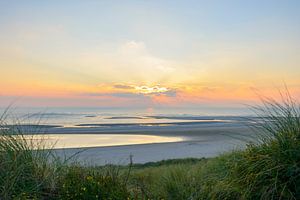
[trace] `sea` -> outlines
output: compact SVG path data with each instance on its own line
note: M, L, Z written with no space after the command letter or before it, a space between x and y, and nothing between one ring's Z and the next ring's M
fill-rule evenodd
M223 119L227 117L246 116L250 116L253 114L250 108L244 107L204 107L182 108L110 108L88 107L12 107L10 108L0 108L0 116L3 115L2 118L5 118L6 123L11 124L15 123L28 124L51 125L56 125L66 127L71 127L84 124L139 124L148 123L153 124L184 122L196 120Z
M59 149L62 148L100 147L157 143L178 142L186 139L178 136L174 137L154 134L149 136L149 132L158 133L163 130L178 130L184 127L185 131L197 126L217 126L232 125L243 120L245 116L251 116L251 110L247 108L209 108L205 107L191 108L110 108L88 107L50 107L46 108L38 107L12 107L10 108L0 108L1 117L0 120L1 124L0 129L7 129L12 126L17 125L22 128L28 139L37 138L33 141L38 141L45 138L46 132L46 139L51 147ZM140 133L138 134L126 134L133 131ZM38 132L35 130L44 130ZM142 134L147 132L148 134Z

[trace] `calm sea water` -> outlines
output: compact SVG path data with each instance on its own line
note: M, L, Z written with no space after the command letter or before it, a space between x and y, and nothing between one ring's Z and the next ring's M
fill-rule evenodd
M62 107L40 108L22 108L11 108L8 113L7 121L10 123L18 122L19 123L38 124L59 125L67 127L82 124L98 124L131 123L159 123L178 122L192 120L196 117L215 116L243 116L252 114L247 108L195 108L148 108L143 109L121 108L78 108L80 107L72 108L68 107L66 108ZM5 108L0 108L0 113L4 112Z

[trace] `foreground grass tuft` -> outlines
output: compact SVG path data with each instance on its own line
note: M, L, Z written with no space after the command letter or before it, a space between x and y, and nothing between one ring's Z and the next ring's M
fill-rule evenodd
M264 102L266 106L257 108L259 119L259 126L257 127L261 134L260 134L258 143L253 144L249 144L247 149L239 154L239 158L231 168L232 183L240 186L243 192L244 197L254 199L260 198L289 199L300 199L300 106L293 101L291 97L287 96L282 103L267 99Z
M0 199L88 199L127 199L129 196L126 186L127 177L125 177L119 173L118 167L113 166L109 166L100 170L96 170L89 167L78 166L77 164L72 164L65 162L68 160L62 160L55 155L53 150L46 144L44 139L38 139L34 137L30 138L26 137L16 126L11 129L7 129L4 123L0 128Z
M141 196L146 196L152 199L236 199L300 199L300 106L293 101L292 98L287 95L283 102L279 103L270 99L264 99L264 107L255 107L258 117L254 127L258 134L256 141L248 144L246 149L237 151L230 152L215 158L200 161L199 163L186 165L178 164L153 168L149 167L141 171L138 171L133 174L136 186L140 187Z
M40 145L33 147L33 140L26 140L23 135L18 132L9 130L2 127L0 137L0 197L4 199L9 199L13 198L20 199L36 199L55 193L55 186L56 181L59 177L60 166L51 152L44 147L42 141L34 141ZM48 161L52 160L51 163Z

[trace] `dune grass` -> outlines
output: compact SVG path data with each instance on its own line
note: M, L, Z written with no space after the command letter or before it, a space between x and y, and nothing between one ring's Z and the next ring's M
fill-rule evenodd
M246 149L233 151L208 160L203 160L198 163L186 165L182 164L177 164L169 166L151 167L147 167L147 169L137 171L133 176L137 186L140 187L140 191L150 199L190 199L300 199L300 106L288 95L283 98L283 102L279 103L271 99L264 99L264 107L254 107L257 116L254 129L257 133L256 141L248 143Z
M13 130L1 129L0 156L0 199L139 199L170 199L174 200L191 199L300 199L300 106L287 95L281 103L268 99L264 99L264 107L254 107L257 116L254 129L257 133L256 140L248 143L246 149L232 151L211 159L178 159L151 163L122 166L86 167L75 164L70 164L57 158L51 149L47 149L42 141L34 149L31 141L23 137L22 132L12 133Z
M4 114L0 119L1 124L0 129L0 199L78 199L126 199L129 195L126 186L125 178L119 174L118 167L114 166L104 167L99 170L95 170L91 168L81 166L73 160L70 164L70 158L62 159L56 155L49 144L47 144L45 138L28 137L18 125L13 126L6 126L4 119Z
M26 140L22 134L15 129L13 130L8 130L2 125L0 140L0 196L4 199L17 198L15 199L37 198L41 195L46 196L54 191L55 183L59 175L58 171L60 167L56 162L51 151L44 148L42 140L34 142L39 146L33 146L32 140Z

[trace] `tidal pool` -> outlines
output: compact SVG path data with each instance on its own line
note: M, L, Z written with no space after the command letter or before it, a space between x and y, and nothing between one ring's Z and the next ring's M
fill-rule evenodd
M145 135L139 134L141 135L125 134L36 134L34 135L26 135L25 138L30 141L34 145L42 144L46 144L46 148L56 148L54 149L63 148L69 148L92 147L100 147L111 146L128 145L141 144L156 143L177 142L185 140L181 137L169 137L163 136Z

